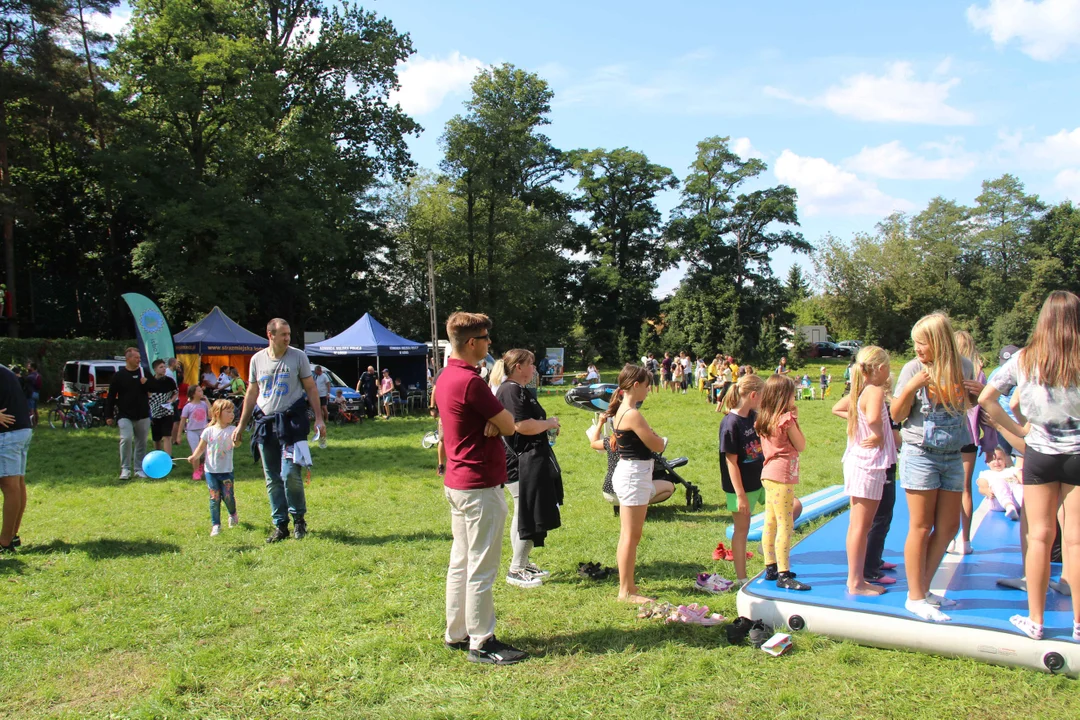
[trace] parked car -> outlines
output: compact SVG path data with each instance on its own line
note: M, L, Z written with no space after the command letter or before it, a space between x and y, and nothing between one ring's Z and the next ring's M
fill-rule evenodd
M74 398L82 394L95 395L107 394L111 380L119 368L124 367L125 363L124 359L118 357L110 360L82 360L70 361L65 364L62 375L63 380L62 391L65 397Z
M324 373L327 374L331 381L330 397L336 397L338 389L342 391L342 397L344 400L344 409L350 412L355 412L359 410L363 407L361 394L356 392L354 388L348 386L341 378L324 366L312 364L312 371L317 367L322 367Z
M863 346L862 342L857 340L844 340L837 343L838 346L848 348L853 355Z
M830 342L818 342L810 344L807 356L813 358L836 357L851 357L852 351L850 348L841 346Z

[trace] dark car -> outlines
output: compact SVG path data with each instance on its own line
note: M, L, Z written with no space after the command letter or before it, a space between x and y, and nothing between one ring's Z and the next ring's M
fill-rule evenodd
M830 342L816 342L810 344L807 355L812 358L837 357L849 357L852 355L850 348L842 347Z

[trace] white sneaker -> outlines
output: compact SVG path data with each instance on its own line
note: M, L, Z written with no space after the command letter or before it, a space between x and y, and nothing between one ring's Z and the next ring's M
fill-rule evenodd
M210 534L211 537L219 535L221 531L221 526L218 524L214 524L211 529Z
M228 521L228 527L232 528L237 526L239 522L238 513L234 513L229 516Z
M524 569L526 573L542 578L546 578L550 576L550 572L542 569L532 563L528 563Z
M539 587L543 584L541 578L530 574L526 571L509 571L506 576L506 583L521 588L532 588Z
M146 475L143 471L139 470L134 473L134 477L136 478L143 479L148 479L148 475Z
M131 479L132 475L130 469L122 469L119 476L119 480L127 480Z

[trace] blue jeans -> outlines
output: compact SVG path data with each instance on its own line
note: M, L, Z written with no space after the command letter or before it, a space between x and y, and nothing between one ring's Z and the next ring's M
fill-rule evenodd
M963 491L965 476L960 452L941 453L931 451L923 447L904 443L901 450L899 464L900 484L903 489L918 491L940 490L958 493Z
M233 472L223 473L216 473L206 472L205 476L210 496L209 506L212 525L220 525L220 507L223 500L230 515L236 514L236 508L234 490L234 476Z
M281 527L288 525L290 513L296 521L302 520L306 512L306 504L304 486L301 475L301 467L284 457L283 449L275 437L271 436L263 443L259 443L259 448L274 525Z

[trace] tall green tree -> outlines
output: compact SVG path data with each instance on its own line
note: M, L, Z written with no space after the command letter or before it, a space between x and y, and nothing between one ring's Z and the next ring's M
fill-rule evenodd
M616 357L616 342L621 332L630 338L639 333L641 321L657 308L652 296L659 273L674 264L674 255L660 234L662 215L654 202L661 191L677 187L677 179L668 168L650 162L645 154L624 147L613 150L598 149L571 153L571 162L578 177L579 205L589 216L591 233L582 237L581 250L589 257L589 266L583 279L582 323L606 360L623 363L628 358Z
M396 66L412 53L411 42L388 21L348 3L331 6L315 0L266 0L255 4L229 0L136 0L130 32L124 36L111 60L118 71L127 127L115 154L113 184L124 196L135 198L148 215L145 234L134 254L135 271L152 283L167 312L184 320L216 304L235 316L256 323L270 314L289 318L298 332L337 311L338 304L363 305L380 276L371 260L386 241L377 223L369 196L381 176L402 176L412 169L404 139L420 127L387 99L397 85Z

